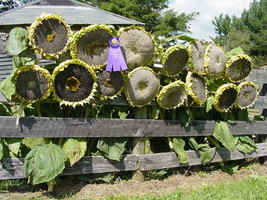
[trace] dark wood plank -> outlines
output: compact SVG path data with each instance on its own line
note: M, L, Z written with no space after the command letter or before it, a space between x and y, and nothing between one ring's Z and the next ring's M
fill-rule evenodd
M82 159L72 167L66 167L61 175L75 175L82 174L103 173L110 172L129 171L133 171L137 169L137 156L129 154L130 155L126 155L119 161L109 161L103 157L99 156L85 157ZM0 180L26 178L24 175L24 159L5 159L1 161L0 168Z
M177 153L172 152L168 153L160 153L156 154L140 155L139 158L140 170L143 171L161 169L163 169L181 167L189 166L200 165L202 164L199 158L199 154L198 151L187 151L187 153L189 157L189 162L184 164L178 162L178 158L176 154ZM213 157L210 163L214 163L223 161L238 160L248 158L267 156L267 143L260 143L262 144L257 144L258 148L256 151L250 154L244 154L240 152L236 149L232 152L225 148L213 149L211 151Z
M33 117L23 117L19 118L19 124L16 125L17 117L6 117L2 116L0 119L0 137L5 138L42 137L52 138L67 137L79 137L94 138L117 137L179 137L202 136L208 136L213 134L213 129L216 121L192 120L189 126L185 127L176 120L161 120L139 119L112 119L98 118L94 119L86 118L88 119L80 118L61 118ZM267 123L262 121L252 122L239 121L235 124L228 124L233 134L238 135L250 135L267 134Z

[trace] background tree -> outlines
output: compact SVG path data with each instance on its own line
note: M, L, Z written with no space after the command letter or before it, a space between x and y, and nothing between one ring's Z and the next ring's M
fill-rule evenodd
M258 0L253 0L250 5L249 9L243 11L241 17L239 18L235 16L231 17L227 15L220 15L214 19L213 23L215 26L215 31L217 35L213 40L217 43L225 47L226 50L230 50L235 47L240 46L247 53L253 58L256 67L260 67L266 62L267 48L267 0L263 0L257 1Z
M0 2L0 13L1 13L14 8L18 6L18 3L16 1L12 0L3 0L1 1Z
M194 20L198 13L192 13L188 14L184 13L178 13L174 10L168 9L168 0L123 0L125 1L117 0L80 0L81 2L86 3L104 10L106 10L123 16L143 22L146 24L146 30L153 33L156 37L160 36L164 38L180 34L190 33L189 26L190 21Z

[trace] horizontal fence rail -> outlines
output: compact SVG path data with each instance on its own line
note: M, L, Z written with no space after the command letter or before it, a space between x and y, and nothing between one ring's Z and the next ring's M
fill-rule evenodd
M187 152L189 159L189 163L179 163L176 153L172 152L168 153L161 153L141 155L130 155L132 154L124 155L120 161L112 161L108 160L101 156L84 157L77 163L71 167L66 167L61 175L77 175L81 174L104 173L108 172L129 171L134 171L138 170L143 171L161 169L165 169L183 167L198 165L202 164L199 158L199 152L191 150ZM267 156L267 143L259 143L257 145L258 149L250 154L245 154L240 152L236 149L232 152L225 148L212 149L211 152L213 156L212 160L209 163L221 162L222 161L238 160L248 158ZM11 158L9 159L2 159L0 166L0 180L11 179L15 179L26 178L24 175L24 159Z
M196 120L192 120L188 126L186 127L177 120L163 120L141 119L123 119L91 118L58 118L36 117L23 117L19 118L13 117L2 117L0 119L0 126L1 128L0 137L5 138L43 137L50 138L71 137L75 138L79 137L86 138L99 138L122 137L180 137L203 136L209 136L213 134L213 131L216 121ZM267 123L263 121L237 121L238 122L229 125L231 132L235 135L267 135Z

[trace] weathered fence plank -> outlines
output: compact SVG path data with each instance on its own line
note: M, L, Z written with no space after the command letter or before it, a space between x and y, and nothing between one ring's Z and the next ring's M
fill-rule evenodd
M187 153L189 157L189 162L184 164L178 162L178 158L176 154L177 153L172 152L168 153L163 153L153 154L141 155L139 156L140 168L141 171L153 170L160 169L164 169L180 167L189 166L200 165L202 164L199 158L199 154L198 151L196 151L190 150L192 151L187 151ZM267 143L260 143L262 144L257 144L258 148L257 150L250 154L244 154L240 152L236 149L232 152L225 148L213 149L211 151L213 157L210 163L214 163L224 161L236 160L248 158L267 156Z
M35 117L20 117L18 126L16 123L17 117L2 117L0 119L0 137L5 138L43 137L51 138L68 137L104 138L105 137L174 137L207 136L212 135L215 121L196 120L192 120L189 126L185 127L176 120L161 120L139 119L112 119L100 118L94 119L86 118L88 119L80 118L57 118ZM267 123L263 121L249 122L239 121L234 124L229 124L230 129L234 135L250 135L267 134Z
M173 152L167 153L162 153L142 155L130 155L132 154L124 155L120 161L112 161L108 160L101 156L85 157L82 159L72 167L66 167L61 175L72 175L83 174L102 173L109 172L130 171L134 171L138 169L142 171L171 168L199 165L202 164L200 160L198 151L189 150L187 153L189 157L189 162L185 164L178 163L177 155ZM250 154L244 154L236 150L232 152L225 148L212 149L213 158L210 163L233 160L245 159L246 158L258 157L267 156L267 143L261 143L256 145L259 147L256 151ZM16 179L25 178L24 173L24 166L23 159L2 159L0 166L0 180L11 179Z

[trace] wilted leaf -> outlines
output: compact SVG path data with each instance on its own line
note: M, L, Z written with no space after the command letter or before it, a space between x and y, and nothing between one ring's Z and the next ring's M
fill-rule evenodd
M8 100L11 100L12 98L12 96L15 92L15 84L11 81L14 74L14 71L12 71L12 73L4 80L0 83L0 89L1 91Z
M31 149L35 146L43 146L50 143L50 139L46 138L30 138L26 137L28 138L23 138L22 143L23 144L30 148Z
M108 183L112 181L114 177L114 174L113 173L109 173L107 174L99 174L95 175L95 178L94 179L98 181L102 181L106 183Z
M257 149L257 147L255 143L253 141L249 136L236 136L235 139L237 139L236 147L240 152L245 153L251 153Z
M70 165L71 166L72 166L81 159L84 155L86 151L87 147L87 142L85 138L69 138L64 142L63 147L64 152L66 153L67 161Z
M178 113L178 119L180 123L182 123L186 128L190 123L190 122L193 118L192 111L190 109L184 108L186 109L180 109Z
M128 140L127 138L105 138L103 139L99 139L97 144L97 148L108 158L112 160L116 160L119 161L121 157L123 152L126 150L125 147L126 144Z
M21 142L22 142L22 138L8 138L6 139L5 140L6 144L8 147L10 154L11 157L13 158L17 158L19 154L20 150Z
M53 144L48 144L44 146L36 146L29 152L25 158L24 162L25 174L29 179L29 181L33 184L37 184L47 182L53 179L59 174L62 172L65 167L66 154L65 153L62 149L62 148L57 145Z
M6 49L7 47L8 52L14 55L18 55L19 54L28 48L28 31L24 28L16 27L12 29L10 33L9 40L8 38Z
M204 144L199 144L199 149L200 159L202 163L206 163L210 161L212 158L211 151L210 151L211 149L208 143Z
M185 145L185 141L183 139L179 138L173 138L172 143L174 151L177 153L178 157L178 161L181 163L187 163L189 160L189 158L184 149Z
M232 135L227 123L225 122L219 121L221 122L216 122L213 133L213 136L219 141L227 148L231 151L234 151L235 147L235 143L233 135Z

